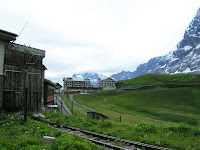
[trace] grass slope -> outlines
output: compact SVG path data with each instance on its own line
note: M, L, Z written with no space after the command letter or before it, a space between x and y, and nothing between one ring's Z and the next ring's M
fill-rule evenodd
M77 127L81 129L88 130L100 133L117 137L124 139L128 139L131 140L150 144L179 150L199 150L200 146L199 138L200 134L200 126L192 127L194 126L187 125L182 123L175 125L156 126L152 124L143 123L135 124L120 123L116 121L108 120L97 120L86 118L76 112L73 116L69 116L63 115L59 113L54 113L44 112L46 119L50 119L52 121L63 124ZM114 141L119 145L121 146L119 141Z
M178 74L174 75L162 74L147 74L128 80L126 80L118 81L116 85L118 87L116 88L129 87L136 87L145 85L154 84L160 82L165 82L163 83L169 82L176 83L176 85L180 85L179 82L184 83L189 83L189 85L197 84L196 83L196 82L200 83L200 77L199 75L187 74Z
M134 120L138 120L137 123L143 121L141 120L145 120L148 122L146 118L150 118L153 120L157 120L177 123L182 122L193 125L198 125L200 118L200 108L197 104L198 100L194 97L194 88L174 88L170 89L163 89L143 90L122 92L103 93L87 95L76 95L75 98L76 101L85 105L89 107L97 110L97 111L106 115L112 119L117 120L122 113L124 117L127 117L127 122L134 122ZM138 117L143 117L142 119L138 119ZM200 89L195 89L196 91ZM104 101L106 97L106 102ZM198 94L196 97L199 97ZM152 123L152 121L149 122Z
M5 113L1 113L0 116L0 149L3 150L16 150L20 149L27 150L58 150L69 149L78 150L82 149L86 150L90 149L94 149L98 150L103 148L98 147L94 144L91 142L64 132L59 131L47 124L35 121L28 118L27 122L24 122L22 117L11 115ZM51 145L43 145L42 147L42 142L43 136L51 136L56 138L56 143Z
M200 146L199 140L200 114L200 75L159 75L147 74L134 79L122 81L118 82L118 87L134 87L151 84L151 88L145 90L104 92L87 95L75 95L74 99L79 103L96 110L110 118L109 122L105 121L98 124L104 124L100 127L86 118L86 114L87 110L78 106L74 105L74 113L80 117L85 116L85 120L79 118L83 123L86 119L86 122L77 127L99 132L106 134L138 141L170 148L187 150L192 149L198 150ZM119 126L119 117L122 116L122 122ZM70 108L72 106L69 99L67 103ZM108 126L108 128L104 129L103 125Z
M119 82L117 87L135 87L149 84L153 84L151 88L145 90L125 91L109 91L87 95L75 95L74 98L77 102L93 109L109 117L111 119L106 121L86 119L86 113L88 110L77 105L73 104L74 112L74 117L55 117L59 115L57 114L49 116L49 118L57 122L62 123L80 128L118 137L150 144L181 150L200 150L200 144L199 140L200 132L200 84L199 75L156 75L150 74L148 75L144 75L134 79ZM65 103L71 108L71 104L70 100L63 96ZM122 123L119 123L120 116L122 116Z

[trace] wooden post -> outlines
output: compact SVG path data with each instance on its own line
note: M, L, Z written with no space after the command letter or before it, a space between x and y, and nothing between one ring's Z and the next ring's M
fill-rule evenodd
M27 104L28 92L28 88L25 88L25 92L24 103L24 120L26 123L27 119Z
M62 99L61 99L61 109L60 112L62 113L62 108L63 108L63 102L62 102ZM61 98L61 97L60 97Z
M74 97L73 96L75 95L71 94L70 95L70 99L72 103L72 111L71 109L72 113L73 115L73 107Z
M23 87L24 85L23 90L24 88L23 100L24 114L24 120L26 123L27 119L27 102L29 98L29 89L28 91L29 85L29 77L28 70L24 69L22 70L23 74L24 82L25 80Z
M73 103L74 101L72 99L72 115L73 113Z

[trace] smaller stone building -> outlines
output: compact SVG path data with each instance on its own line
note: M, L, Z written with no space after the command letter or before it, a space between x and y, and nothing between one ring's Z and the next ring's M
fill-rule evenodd
M98 88L100 89L107 90L111 89L109 90L116 89L115 83L116 83L115 79L114 79L110 77L105 79L98 78L97 82L98 80Z

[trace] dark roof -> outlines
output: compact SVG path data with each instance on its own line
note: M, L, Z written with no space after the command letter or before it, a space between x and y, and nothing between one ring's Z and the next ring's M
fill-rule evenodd
M7 43L5 46L5 47L7 50L18 51L24 53L32 54L35 55L43 57L45 57L45 52L46 51L42 50L28 46L18 44L14 43Z
M58 83L57 82L55 88L58 89L63 88L61 87L63 86Z
M42 64L42 66L43 70L47 70L46 66Z
M51 81L47 79L44 79L44 82L49 84L55 87L57 85Z
M7 41L15 41L17 36L19 36L17 34L13 33L0 29L0 39Z

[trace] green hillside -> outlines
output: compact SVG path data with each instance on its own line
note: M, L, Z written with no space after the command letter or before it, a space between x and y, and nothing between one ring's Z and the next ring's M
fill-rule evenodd
M200 75L170 75L150 74L147 75L143 75L137 78L129 80L120 81L118 84L121 83L128 87L139 86L143 85L152 84L151 89L130 91L119 91L86 95L76 95L75 98L76 101L93 109L95 109L99 112L109 117L114 120L118 120L121 113L123 117L124 121L134 123L139 123L143 121L151 123L160 124L161 121L176 123L182 122L193 125L198 125L200 120Z
M147 74L128 80L126 80L118 81L116 85L118 89L124 87L135 87L152 84L155 86L157 86L161 84L161 83L165 83L165 86L169 84L170 85L178 86L184 83L186 85L196 85L196 84L200 85L200 75L188 74L179 74L175 75L161 74Z
M89 130L98 132L127 139L134 140L155 145L176 149L185 150L199 150L200 145L199 141L200 131L200 75L159 75L147 74L134 79L117 82L119 90L121 87L136 87L146 85L153 85L145 89L128 91L118 90L114 91L102 91L99 93L95 93L87 95L75 95L74 98L76 102L83 105L96 110L96 112L101 113L109 117L109 121L100 121L97 123L93 120L86 119L86 113L88 110L77 105L73 104L74 113L78 118L79 122L73 121L68 121L67 124L76 122L76 126L80 128L84 128ZM71 108L71 101L63 97L67 105ZM121 123L119 123L120 117L121 115Z
M164 89L142 90L130 91L107 93L103 93L87 95L76 95L75 98L76 101L85 105L89 107L97 110L97 111L106 115L112 119L117 120L121 113L124 121L133 123L133 122L137 123L145 121L151 123L159 123L159 121L163 121L177 123L182 122L193 125L198 125L200 120L200 95L199 97L200 89L198 88L192 88L180 88ZM152 119L145 119L150 118Z

